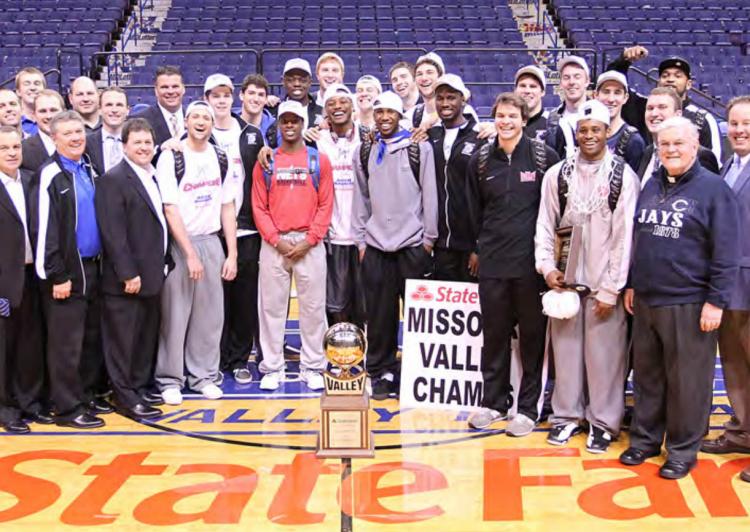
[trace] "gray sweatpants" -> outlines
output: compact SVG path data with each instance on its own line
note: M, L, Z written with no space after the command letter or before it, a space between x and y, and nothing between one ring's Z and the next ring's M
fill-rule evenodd
M555 365L555 384L552 400L553 414L549 420L553 425L579 421L585 419L591 424L615 436L619 433L624 410L624 388L627 352L627 331L625 311L620 299L609 319L603 321L593 314L595 300L592 296L581 300L581 309L576 317L566 320L550 319L550 333Z
M176 244L171 249L175 267L165 280L161 298L162 311L155 379L160 390L184 387L186 373L188 386L197 392L215 380L218 374L220 358L220 340L224 318L223 293L221 271L225 256L218 236L214 235L190 236L191 242L204 267L204 277L197 282L189 278L186 257Z
M259 339L264 358L259 367L262 374L280 370L284 367L283 345L292 275L295 279L299 306L299 324L302 344L300 358L300 369L324 370L327 364L322 345L327 323L325 310L326 300L326 254L324 245L320 243L310 249L303 258L295 262L286 259L271 245L263 241L260 252L259 291ZM304 233L287 233L281 237L296 243L304 237Z

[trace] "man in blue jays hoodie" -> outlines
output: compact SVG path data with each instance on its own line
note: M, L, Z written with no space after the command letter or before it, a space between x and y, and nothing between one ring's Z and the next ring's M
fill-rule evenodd
M619 458L624 465L637 465L661 452L662 441L666 435L667 461L659 470L662 477L672 479L683 478L695 465L698 451L709 420L718 329L723 311L729 304L738 266L739 226L738 204L731 190L721 178L705 169L697 162L698 132L695 126L684 117L671 117L658 128L659 156L663 166L646 185L639 199L636 215L630 284L632 288L626 295L626 307L634 316L634 382L635 404L629 447Z

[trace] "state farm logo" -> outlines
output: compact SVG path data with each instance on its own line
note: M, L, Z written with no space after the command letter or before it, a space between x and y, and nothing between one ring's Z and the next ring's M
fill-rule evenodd
M434 295L430 292L427 286L423 285L419 285L411 295L411 298L416 301L431 301L434 299Z

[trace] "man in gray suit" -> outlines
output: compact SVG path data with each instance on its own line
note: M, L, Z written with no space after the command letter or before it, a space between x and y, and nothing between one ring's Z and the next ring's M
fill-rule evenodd
M740 266L730 305L725 309L719 332L719 345L726 387L730 403L735 415L725 425L725 432L716 439L703 441L701 451L714 454L737 453L750 454L750 240L746 233L741 240ZM724 163L721 175L737 196L740 206L741 228L750 228L750 94L732 99L728 106L728 137L734 152L733 156ZM750 466L739 475L742 480L750 483Z

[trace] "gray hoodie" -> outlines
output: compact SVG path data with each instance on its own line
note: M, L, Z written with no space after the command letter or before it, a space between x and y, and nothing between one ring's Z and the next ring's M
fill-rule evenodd
M412 141L408 138L388 144L381 164L376 164L378 144L373 143L369 158L369 181L366 177L361 165L360 152L361 146L354 151L353 160L355 171L355 193L352 216L352 229L355 243L361 250L369 245L382 251L391 252L421 244L432 246L438 235L438 206L433 151L427 142L420 142L420 175L418 184L410 166L407 147Z

